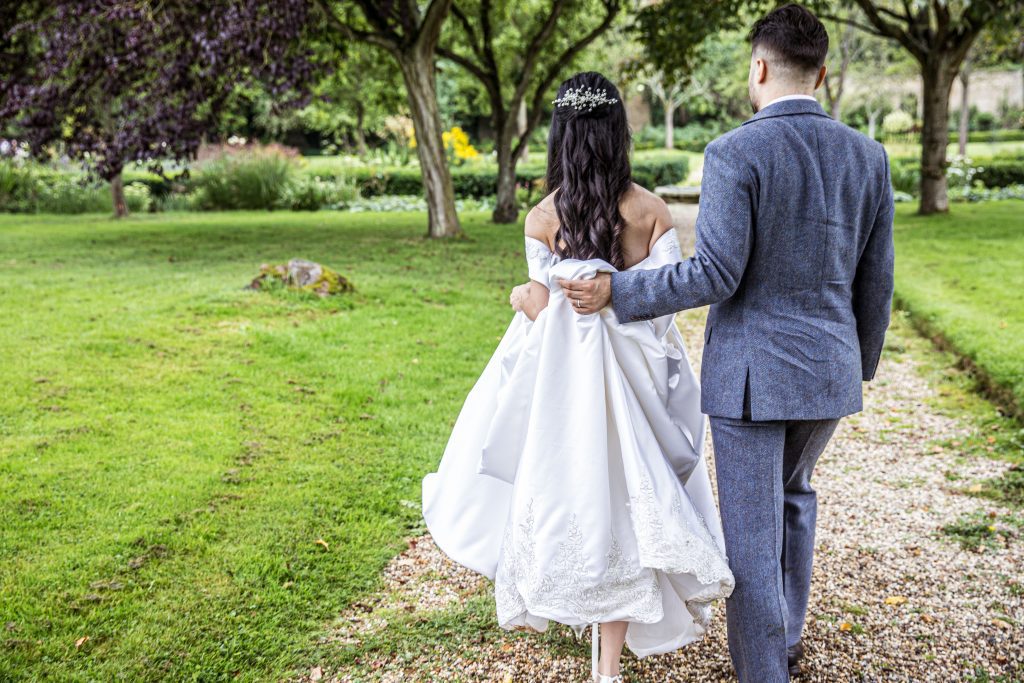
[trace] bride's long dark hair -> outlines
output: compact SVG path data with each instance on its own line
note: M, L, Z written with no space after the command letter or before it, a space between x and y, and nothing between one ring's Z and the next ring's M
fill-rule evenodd
M619 269L624 267L621 239L624 225L618 208L622 197L630 189L632 181L629 153L631 139L621 94L609 80L597 72L581 72L560 84L557 99L563 98L567 92L589 89L615 101L599 104L591 109L586 106L575 107L567 103L555 105L549 132L546 183L548 190L556 192L554 202L560 225L555 240L556 251L563 258L588 259L600 257Z

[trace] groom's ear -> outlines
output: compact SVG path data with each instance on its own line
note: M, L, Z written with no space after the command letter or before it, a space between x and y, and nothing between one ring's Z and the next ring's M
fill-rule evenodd
M754 64L754 83L762 84L767 80L768 70L767 62L761 57L756 57Z
M817 89L824 83L827 73L827 65L822 65L819 70L818 76L814 88Z

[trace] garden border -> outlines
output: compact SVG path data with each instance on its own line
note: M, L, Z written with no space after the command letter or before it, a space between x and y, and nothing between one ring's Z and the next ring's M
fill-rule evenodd
M917 332L927 339L939 350L953 354L957 360L956 367L971 376L976 382L975 390L982 396L993 403L1006 416L1024 425L1024 406L1020 403L1012 390L998 382L980 364L957 348L937 326L916 313L908 303L899 294L894 294L893 303L895 308L905 313L910 324Z

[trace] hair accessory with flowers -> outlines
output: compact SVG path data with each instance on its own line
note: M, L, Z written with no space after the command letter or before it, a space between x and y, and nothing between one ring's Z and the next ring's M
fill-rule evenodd
M606 89L595 90L588 86L581 86L576 89L567 89L562 97L552 101L552 104L559 106L570 106L578 111L589 112L601 105L614 103L618 101L617 99L608 97Z

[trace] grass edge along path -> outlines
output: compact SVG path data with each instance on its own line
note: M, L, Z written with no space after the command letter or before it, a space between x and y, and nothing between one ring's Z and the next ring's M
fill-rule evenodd
M923 217L912 214L913 206L904 204L898 208L896 225L897 269L895 305L907 313L912 324L940 348L956 354L962 367L976 377L979 389L1010 415L1024 423L1024 298L1020 294L1024 289L1024 201L1010 200L977 204L953 204L948 215Z

